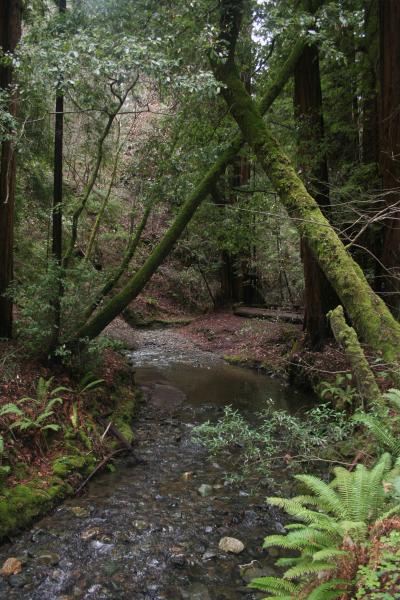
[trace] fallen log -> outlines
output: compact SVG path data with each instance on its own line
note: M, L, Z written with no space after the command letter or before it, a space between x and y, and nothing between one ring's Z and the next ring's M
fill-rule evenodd
M248 318L256 318L265 319L288 322L297 324L302 324L303 320L303 315L299 313L282 311L278 310L257 308L249 307L238 307L233 310L233 314L237 316Z

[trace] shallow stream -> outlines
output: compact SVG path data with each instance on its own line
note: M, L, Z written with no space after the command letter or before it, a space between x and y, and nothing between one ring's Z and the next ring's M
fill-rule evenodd
M0 548L0 564L11 555L23 561L23 571L6 579L0 578L0 598L6 600L220 600L258 599L263 596L246 588L246 579L261 573L273 573L274 558L261 548L263 539L267 533L280 532L283 528L275 511L264 502L268 489L252 495L244 488L224 485L224 471L229 470L229 457L218 463L209 458L206 451L190 439L193 427L207 420L215 420L221 415L224 406L230 404L251 418L268 398L272 398L278 407L289 408L304 404L306 399L299 393L274 379L252 371L228 365L213 354L201 351L181 335L171 330L135 332L135 350L128 355L144 397L135 424L138 445L137 452L144 462L136 466L129 457L120 460L116 472L99 475L80 497L67 500L50 515L37 522L33 528ZM219 540L225 536L237 538L246 545L241 555L227 554L218 549ZM198 491L202 483L212 487L204 497Z

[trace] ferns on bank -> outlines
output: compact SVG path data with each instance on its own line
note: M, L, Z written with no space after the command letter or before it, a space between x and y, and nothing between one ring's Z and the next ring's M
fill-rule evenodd
M380 445L383 448L389 451L394 457L399 458L400 456L400 439L393 431L391 426L390 419L384 419L380 416L372 414L358 413L352 418L358 423L360 423L367 427ZM400 413L400 390L392 388L382 396L388 401L397 412ZM397 415L398 424L400 424L400 417Z
M300 598L310 600L323 600L338 598L344 594L347 588L352 588L352 578L357 568L357 554L367 542L371 526L390 515L400 511L400 504L394 504L393 498L386 492L383 484L391 469L391 459L389 454L383 454L372 469L368 469L360 463L352 473L341 467L334 468L334 478L329 485L315 476L307 475L297 475L296 479L307 489L309 495L300 495L291 499L279 498L269 498L268 503L282 508L299 522L288 525L286 535L271 535L265 538L264 547L278 546L286 550L298 551L298 556L279 559L276 564L286 569L282 578L272 577L262 577L251 581L251 587L265 591L271 594L267 598L278 600ZM351 578L337 579L345 564Z

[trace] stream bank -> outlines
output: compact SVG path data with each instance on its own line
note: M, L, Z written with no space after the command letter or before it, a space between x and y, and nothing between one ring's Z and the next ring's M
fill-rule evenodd
M144 397L135 420L135 433L142 465L133 464L129 457L118 460L116 473L104 473L91 482L82 497L70 499L15 540L0 549L0 563L10 557L17 557L23 565L22 572L0 580L0 597L9 599L44 600L115 599L128 600L238 600L243 598L256 599L263 596L246 588L246 581L257 574L273 573L276 557L261 548L265 534L283 531L277 511L265 504L266 488L253 494L244 487L237 488L223 484L232 462L229 455L217 462L210 460L205 449L192 441L193 426L219 417L225 405L230 404L250 415L255 413L265 400L272 395L278 407L287 408L294 403L299 406L305 399L296 391L278 381L252 371L228 365L213 353L201 350L177 331L135 331L128 357ZM246 548L238 555L227 553L219 549L220 538L228 536L240 539Z
M87 477L91 477L97 466L107 462L106 457L118 450L120 442L108 432L105 436L101 416L106 415L129 444L133 439L132 421L136 403L136 392L132 372L125 361L114 354L108 361L107 373L101 387L94 392L75 396L72 387L77 382L67 379L69 387L65 387L66 374L61 371L57 374L64 384L63 393L62 401L56 403L49 414L58 430L47 437L34 430L20 439L14 435L7 440L2 459L11 462L9 478L1 482L0 491L0 542L49 511L66 497L71 496ZM37 382L41 376L45 382L53 383L54 375L49 371L45 374L31 368ZM33 388L31 403L35 407L38 392ZM49 395L43 396L43 402L51 401L51 391L54 385L49 386ZM46 409L44 405L37 405L37 410ZM19 403L22 393L14 402Z

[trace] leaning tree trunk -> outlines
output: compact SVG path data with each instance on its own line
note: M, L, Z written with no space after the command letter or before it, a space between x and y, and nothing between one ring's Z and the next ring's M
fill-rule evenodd
M383 247L381 262L384 268L380 274L380 284L379 289L397 319L400 315L400 167L400 25L400 2L396 0L380 0L380 158L380 169L388 210L391 214L385 222Z
M243 136L252 147L260 163L276 190L289 215L294 221L301 236L305 238L316 260L338 295L349 316L358 335L376 351L381 352L386 360L398 362L400 358L400 325L393 317L383 301L373 292L359 266L355 263L314 199L307 191L287 157L283 152L265 124L256 105L243 86L234 63L234 43L226 62L212 60L214 71L217 78L223 85L222 94L233 116L240 128ZM238 24L234 23L227 35L228 39L238 28ZM232 5L226 0L224 4Z
M1 140L0 156L0 338L10 338L12 334L12 300L4 295L13 279L13 252L14 230L14 210L16 169L14 145L12 138L13 132L9 132L8 136ZM22 5L19 0L0 0L0 47L3 53L13 53L21 36L21 25ZM16 93L11 89L12 83L12 66L3 64L0 67L0 90L10 92L9 111L11 115L16 116Z
M92 339L98 335L141 292L159 266L169 254L203 200L215 190L216 184L228 165L232 164L245 142L240 133L232 141L226 150L208 171L195 189L182 206L173 223L142 266L130 279L121 291L112 298L104 307L79 329L69 342L70 347L80 343L81 340ZM288 58L275 77L271 77L271 83L259 105L260 114L266 113L286 84L306 44L306 38L302 37L297 41Z
M305 48L294 72L295 87L294 98L295 116L297 120L300 166L307 189L313 196L321 208L322 212L328 217L329 203L328 170L326 153L323 149L324 134L322 108L322 98L318 49L316 45L310 45ZM304 328L308 344L315 349L321 348L327 338L331 337L331 330L326 316L329 311L337 306L339 302L336 294L317 262L304 236L301 240L301 254L303 263L305 288L304 295Z

